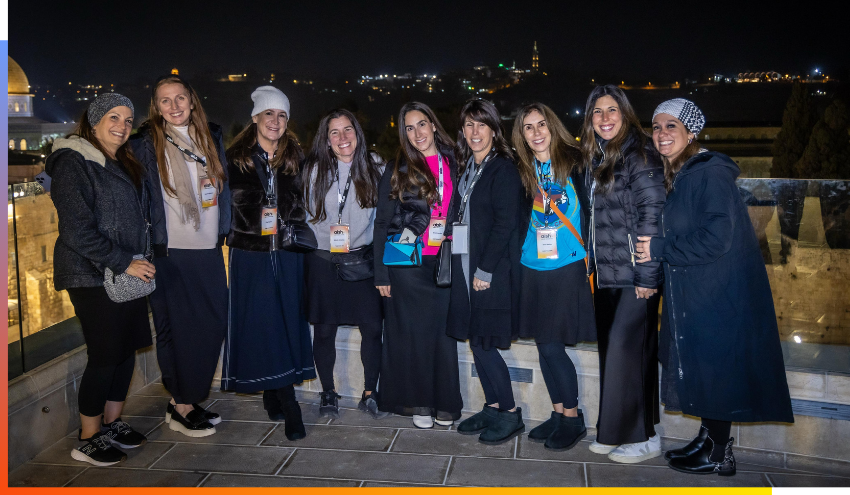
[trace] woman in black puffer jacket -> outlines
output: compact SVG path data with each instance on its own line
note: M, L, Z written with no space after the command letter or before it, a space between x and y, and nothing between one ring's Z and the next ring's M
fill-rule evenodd
M634 254L638 235L655 235L659 228L659 215L666 196L663 181L663 165L623 92L613 85L597 86L588 97L582 136L582 152L593 173L587 175L594 182L588 185L592 203L591 255L596 272L595 302L600 364L600 409L597 425L597 439L589 449L595 453L606 454L615 462L632 463L640 462L661 455L660 440L653 426L659 422L657 356L657 321L661 275L659 262L636 265Z

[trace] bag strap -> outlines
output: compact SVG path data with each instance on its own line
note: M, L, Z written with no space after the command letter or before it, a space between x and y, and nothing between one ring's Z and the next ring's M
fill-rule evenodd
M586 269L589 268L589 253L586 248L585 244L580 235L568 218L564 215L555 204L551 209L553 210L561 221L570 231L578 241L582 247L586 251L586 255L584 259L586 265ZM592 273L588 273L588 280L590 284L591 293L594 293L594 282ZM544 202L546 201L547 195L539 183L537 186L544 198Z

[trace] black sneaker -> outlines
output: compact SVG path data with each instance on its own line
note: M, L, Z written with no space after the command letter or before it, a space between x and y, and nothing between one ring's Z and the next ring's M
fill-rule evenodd
M370 395L366 396L365 391L358 405L358 409L367 413L374 419L382 419L388 416L389 412L381 411L379 409L375 397L376 392L374 392Z
M215 425L219 424L221 422L221 418L219 414L214 412L208 411L198 404L194 403L192 405L194 409L203 414L205 418L210 424ZM169 402L167 405L165 420L166 424L170 423L171 418L171 414L175 411L175 406Z
M171 420L169 423L169 429L182 433L187 436L195 438L203 437L211 435L216 432L215 427L207 421L203 414L193 409L184 417L174 410L171 416Z
M71 457L76 460L89 463L96 466L110 466L126 460L127 456L125 453L113 446L108 433L101 432L83 441L87 442L79 448L71 451Z
M147 440L144 435L134 430L131 426L119 418L110 424L101 424L101 430L109 436L112 443L122 448L134 448L145 444Z
M319 417L328 416L339 419L339 412L338 399L341 397L334 391L329 391L325 392L321 392L320 396L321 400L319 410Z

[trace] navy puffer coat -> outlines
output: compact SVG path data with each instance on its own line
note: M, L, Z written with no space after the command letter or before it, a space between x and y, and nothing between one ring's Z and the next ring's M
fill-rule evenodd
M649 245L653 261L662 261L664 272L664 301L660 356L665 369L662 381L662 398L667 410L680 410L689 415L736 422L793 421L790 401L771 290L755 232L735 182L740 170L730 158L720 153L702 152L689 159L677 175L662 212L663 237L654 237Z

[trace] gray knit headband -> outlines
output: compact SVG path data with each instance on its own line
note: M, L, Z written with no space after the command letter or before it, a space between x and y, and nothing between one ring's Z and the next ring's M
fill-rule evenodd
M88 119L89 123L92 127L96 126L107 112L113 108L120 106L125 106L130 108L134 114L134 109L133 105L129 98L117 93L104 93L95 98L88 108Z
M681 121L688 130L695 135L699 135L705 124L705 117L699 108L691 101L681 98L676 98L662 103L657 107L653 115L653 121L657 115L662 113L671 115Z

